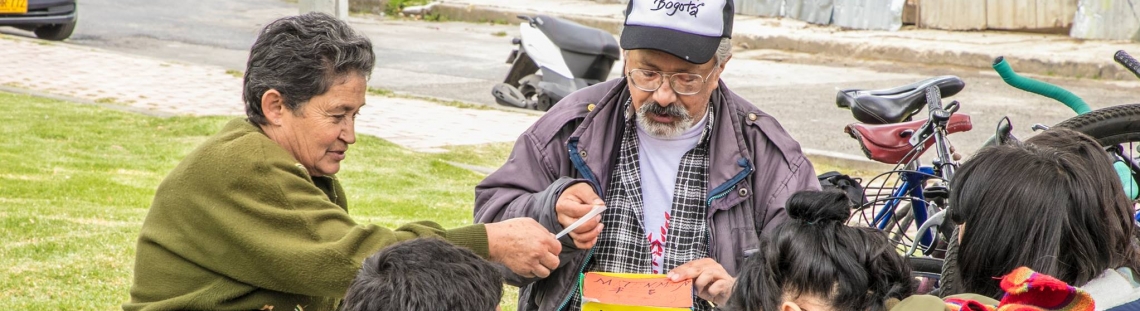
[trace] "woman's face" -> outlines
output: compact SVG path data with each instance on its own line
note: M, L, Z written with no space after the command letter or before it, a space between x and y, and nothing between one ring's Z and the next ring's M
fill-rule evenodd
M292 154L296 160L306 168L311 176L320 176L333 175L339 171L340 163L345 158L348 145L355 143L354 119L364 104L367 85L363 74L350 73L337 78L333 86L325 93L313 97L300 108L300 113L287 112L281 114L280 126L274 130L277 135L269 135Z

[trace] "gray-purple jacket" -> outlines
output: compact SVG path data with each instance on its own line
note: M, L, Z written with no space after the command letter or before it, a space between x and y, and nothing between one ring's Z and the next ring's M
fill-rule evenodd
M579 90L559 102L518 138L507 163L476 186L475 222L484 223L519 217L531 217L555 233L563 229L556 219L554 208L558 197L565 188L577 182L589 182L600 196L604 197L617 156L621 134L625 125L623 103L629 96L625 79L616 79ZM721 82L712 99L716 116L711 138L707 222L710 227L711 239L709 255L734 276L745 258L758 250L758 233L779 224L787 217L784 208L787 198L795 191L820 188L814 169L796 141L789 136L776 120L730 90ZM507 272L507 283L521 287L518 310L559 310L565 306L592 251L576 249L569 237L563 237L559 267L544 279L526 279Z

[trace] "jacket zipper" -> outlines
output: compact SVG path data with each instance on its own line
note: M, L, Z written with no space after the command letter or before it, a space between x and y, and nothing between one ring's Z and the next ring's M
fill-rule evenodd
M732 189L734 187L745 178L752 173L753 169L751 164L742 160L741 166L744 166L745 170L738 174L724 184L713 190L713 195L708 198L707 203L710 208L714 200L722 198L728 194Z
M575 167L584 178L597 185L598 183L595 177L586 165L584 161L579 155L577 145L578 141L577 138L572 138L568 150L569 151L571 160ZM556 310L564 310L574 294L578 289L580 282L574 282L570 291ZM592 247L588 252L576 276L580 278L593 254L594 250ZM598 185L599 191L601 186Z
M556 310L563 310L568 304L572 297L578 289L580 282L576 281L569 292L560 305ZM579 273L575 275L580 278L583 273L586 266L592 256L594 250L591 248L588 252L585 260L579 270Z
M570 141L568 151L569 152L571 161L575 167L583 177L598 187L599 191L602 191L602 185L599 185L597 180L584 161L579 154L578 139L573 137Z

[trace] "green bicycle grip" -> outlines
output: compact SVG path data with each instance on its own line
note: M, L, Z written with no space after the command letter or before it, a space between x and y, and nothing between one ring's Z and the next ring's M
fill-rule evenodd
M1021 76L1014 72L1004 57L999 56L994 62L993 67L1006 83L1016 88L1029 92L1034 93L1057 100L1064 104L1073 110L1078 114L1084 114L1090 112L1091 108L1080 98L1074 94L1061 88L1048 83Z

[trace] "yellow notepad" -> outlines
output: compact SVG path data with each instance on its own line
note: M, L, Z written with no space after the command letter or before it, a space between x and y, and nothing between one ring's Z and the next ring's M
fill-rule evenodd
M667 275L655 274L633 274L592 272L582 275L583 306L582 311L687 311L692 309L692 281L673 282L667 279Z

